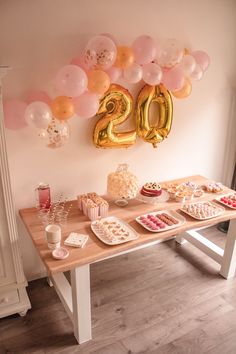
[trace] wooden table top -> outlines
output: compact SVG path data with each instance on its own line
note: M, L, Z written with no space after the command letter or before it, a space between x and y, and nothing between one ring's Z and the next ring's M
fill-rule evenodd
M126 207L120 207L114 204L114 202L110 201L109 216L115 216L125 221L134 228L139 235L138 239L118 245L112 246L106 245L95 236L90 227L90 221L78 209L76 200L71 202L73 205L69 216L67 224L62 236L62 245L68 249L70 253L68 258L64 260L56 260L52 257L51 252L48 248L45 236L44 228L39 219L37 213L36 208L19 209L20 216L39 254L49 273L63 272L85 264L89 264L128 250L132 249L159 239L166 239L172 236L180 234L185 231L196 228L213 225L219 222L231 219L236 217L236 210L231 209L226 207L223 214L214 218L202 221L196 220L180 211L181 204L172 200L164 203L159 203L155 205L144 203L135 199L130 201ZM178 228L156 233L149 232L136 222L135 219L139 215L154 211L163 210L172 210L176 210L186 218L186 223ZM84 233L90 236L85 248L75 248L64 245L64 241L70 232ZM207 183L208 179L201 176L192 176L167 182L180 183L190 181L200 184ZM230 192L234 192L227 188L222 194L205 193L202 197L193 199L195 201L202 201L211 200L224 194Z

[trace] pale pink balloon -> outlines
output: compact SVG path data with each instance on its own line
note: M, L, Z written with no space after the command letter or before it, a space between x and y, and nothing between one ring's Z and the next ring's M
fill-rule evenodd
M154 63L150 63L143 66L143 79L146 84L153 86L157 85L161 82L162 76L162 70L160 66Z
M99 99L97 94L86 92L79 97L73 99L73 101L75 112L79 117L86 118L90 118L94 116L97 112L99 108Z
M195 58L197 64L200 66L203 71L206 71L210 63L210 58L208 54L206 52L202 51L194 51L190 54Z
M156 53L156 49L157 51L155 40L151 37L147 35L142 35L135 39L135 40L132 45L133 53L134 51L135 61L139 64L147 64L151 62L155 59Z
M196 64L194 71L189 75L190 78L194 80L199 80L201 79L203 75L203 71L201 67L199 66L201 65Z
M27 103L29 104L33 102L38 101L43 102L49 105L50 105L52 101L48 94L46 92L38 90L35 90L28 93L26 100Z
M162 79L162 82L167 89L171 91L177 91L181 89L184 86L185 82L185 77L182 69L178 67L174 67L167 71L164 71Z
M122 75L122 71L121 68L120 68L113 66L107 70L106 73L109 75L111 83L113 83L117 81L121 76Z
M66 65L59 70L56 76L55 82L56 90L57 88L59 94L71 97L76 97L80 95L87 89L87 85L88 81L85 71L78 66L74 65Z
M136 63L133 63L133 64L125 69L124 70L123 75L126 81L129 83L133 84L137 83L142 79L143 73L142 67Z
M81 68L82 68L86 73L89 69L84 60L84 57L83 56L79 56L74 58L73 58L70 63L71 65L75 65L80 67Z
M27 105L25 102L18 100L5 100L3 104L3 109L5 125L6 128L12 130L18 130L23 128L27 126L27 124L24 118L25 110L26 112Z
M191 55L184 55L182 60L180 64L180 65L184 72L184 74L188 76L189 75L193 72L196 66L196 62L193 56Z
M89 68L99 69L102 70L106 70L111 67L114 63L116 59L117 50L115 44L111 39L106 36L99 35L92 38L90 40L87 45L85 49L84 55L84 59L86 64Z
M29 126L36 128L42 129L46 129L48 127L52 120L52 113L50 108L46 103L38 101L37 101L30 103L27 107L25 113L25 120Z

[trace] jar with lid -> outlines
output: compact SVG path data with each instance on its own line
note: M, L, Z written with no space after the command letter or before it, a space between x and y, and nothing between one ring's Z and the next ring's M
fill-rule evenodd
M49 184L43 183L41 183L35 188L37 207L40 209L49 209L51 205L51 200L50 189Z

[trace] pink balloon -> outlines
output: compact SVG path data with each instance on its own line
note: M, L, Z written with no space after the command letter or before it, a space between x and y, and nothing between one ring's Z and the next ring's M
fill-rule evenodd
M46 92L38 90L34 90L27 95L26 102L29 104L35 101L38 101L43 102L49 105L50 105L52 101L51 99Z
M123 75L125 79L127 82L132 84L137 83L141 80L143 75L143 71L141 66L135 63L133 63L133 64L125 69L124 70Z
M152 86L158 85L161 81L162 77L162 69L157 64L153 63L150 63L143 66L143 78L144 82Z
M164 71L163 74L162 82L167 89L171 91L177 91L181 89L184 85L185 83L185 79L184 74L182 69L178 67L174 67L167 71Z
M90 40L87 45L85 49L84 58L85 62L88 66L90 68L98 69L102 70L106 70L111 67L114 63L116 59L117 50L116 47L115 43L109 38L107 36L103 36L99 35L92 38Z
M195 58L197 64L200 66L203 71L206 71L210 63L210 59L207 53L203 51L195 51L190 54Z
M133 42L132 47L135 57L135 61L139 64L147 64L153 61L155 57L156 53L156 44L153 38L149 36L145 35L139 37Z
M21 129L27 126L27 124L24 118L25 110L26 112L27 105L25 102L18 100L6 100L3 104L3 108L5 124L5 127L12 130L16 130Z
M38 101L36 101L29 104L25 112L25 120L29 126L36 128L42 129L46 129L48 127L52 120L52 113L50 108L46 103Z
M70 64L73 65L80 66L78 67L82 68L86 73L89 69L85 62L84 63L84 59L83 56L78 56L80 57L76 57L71 60Z
M75 112L79 117L85 118L89 118L94 116L97 112L99 108L99 100L97 95L93 93L86 92L79 97L73 99L73 101Z
M63 95L71 97L76 97L80 95L86 90L88 81L87 76L83 69L75 65L66 65L59 70L56 76L55 83L55 85L60 95Z
M122 74L122 70L120 68L113 66L107 70L106 73L109 75L111 83L113 83L117 81L121 76Z
M190 75L194 70L196 66L196 62L193 56L191 55L184 55L184 56L180 64L180 65L183 70L185 74L186 75Z
M201 65L196 64L194 71L189 75L191 79L195 80L199 80L201 79L203 75L203 71L201 67L199 66Z

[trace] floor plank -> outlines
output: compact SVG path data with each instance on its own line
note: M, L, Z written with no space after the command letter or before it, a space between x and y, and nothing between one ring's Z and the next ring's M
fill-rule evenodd
M227 281L218 275L219 265L188 243L181 246L171 240L164 243L95 264L91 266L93 340L78 346L73 335L72 325L53 288L48 287L45 279L36 280L29 284L28 291L32 305L32 309L24 319L16 315L0 319L0 354L56 354L72 354L76 353L85 354L138 354L145 353L152 354L185 353L235 354L236 350L235 332L236 328L236 278ZM222 247L224 244L226 235L218 231L215 226L200 232Z

